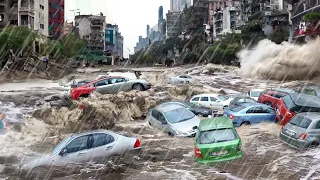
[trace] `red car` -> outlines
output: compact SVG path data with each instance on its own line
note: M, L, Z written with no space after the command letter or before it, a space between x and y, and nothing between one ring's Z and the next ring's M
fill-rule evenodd
M286 96L282 97L278 103L275 109L276 111L276 116L280 123L280 124L285 125L290 121L292 117L296 115L297 113L310 112L320 112L320 98L315 96L297 93L291 93Z
M71 88L70 93L70 98L76 100L80 99L78 97L82 97L86 98L87 97L94 91L98 92L102 94L114 94L119 92L120 91L125 91L136 90L141 91L146 90L151 88L151 84L145 80L143 79L135 79L131 80L124 77L116 76L109 76L109 77L98 79L86 84L79 87Z
M259 95L258 102L259 102L263 104L265 104L272 107L273 108L275 108L277 104L280 99L281 98L289 94L287 92L283 92L278 90L266 90L262 92L261 91L260 97Z

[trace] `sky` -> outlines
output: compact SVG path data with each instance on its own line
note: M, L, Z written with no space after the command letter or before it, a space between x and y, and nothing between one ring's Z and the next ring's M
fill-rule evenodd
M152 27L157 24L158 18L158 8L162 5L164 9L164 18L170 7L170 0L65 0L65 20L72 21L74 18L74 12L70 11L71 10L80 9L80 14L89 14L98 15L101 11L106 17L106 22L119 25L119 29L124 37L124 57L128 57L129 52L133 54L135 45L140 35L144 37L146 36L146 28L148 24Z

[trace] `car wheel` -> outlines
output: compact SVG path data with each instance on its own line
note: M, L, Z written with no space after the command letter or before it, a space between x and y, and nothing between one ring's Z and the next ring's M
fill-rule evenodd
M310 149L314 149L318 147L319 145L319 143L317 142L312 142L309 146Z
M170 132L168 132L168 135L172 137L173 135L174 137L174 134Z
M133 90L142 91L144 90L144 88L142 84L134 84L132 88Z
M247 125L251 125L251 123L246 121L247 122L242 122L240 126L244 125L249 126Z
M269 102L265 102L264 104L270 106L271 107L273 105Z

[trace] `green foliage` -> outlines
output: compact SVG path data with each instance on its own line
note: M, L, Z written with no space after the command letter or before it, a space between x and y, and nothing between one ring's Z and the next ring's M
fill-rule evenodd
M284 41L288 40L289 34L289 32L288 31L283 29L280 29L276 31L271 34L270 39L272 41L276 43L276 44L280 44Z
M11 49L16 53L21 51L28 52L32 50L32 44L37 37L37 33L30 31L27 27L21 26L8 26L1 32L0 37L0 42L1 46L0 53L2 58L8 57L9 53L9 49Z
M320 19L320 12L313 12L309 13L303 16L303 19L306 21L319 21Z
M188 52L182 55L182 59L184 64L196 63L199 59L198 55L192 52Z
M67 57L73 57L79 54L80 54L81 50L86 46L86 41L79 38L79 37L72 33L69 34L63 37L63 38L58 41L63 45L63 49L62 53Z

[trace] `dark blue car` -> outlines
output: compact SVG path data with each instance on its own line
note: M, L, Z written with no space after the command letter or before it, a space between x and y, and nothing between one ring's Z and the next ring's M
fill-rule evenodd
M274 110L269 106L263 104L257 103L244 103L242 104L234 107L230 109L225 109L224 111L224 115L232 120L235 127L238 127L244 124L247 125L255 124L260 123L265 121L270 122L275 122L276 118Z

